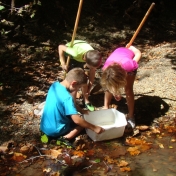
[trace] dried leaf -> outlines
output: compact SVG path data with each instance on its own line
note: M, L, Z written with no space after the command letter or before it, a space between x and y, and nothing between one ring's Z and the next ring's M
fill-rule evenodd
M149 129L149 126L143 125L139 126L136 127L136 128L142 131L144 131Z
M124 167L120 168L120 171L124 172L127 171L131 171L131 168L129 167Z
M76 155L80 157L84 157L85 155L85 153L84 152L80 150L78 151L74 150L73 153L73 155Z
M152 133L157 134L161 133L159 132L161 131L157 128L152 127L154 128L152 128Z
M84 158L81 158L77 156L72 156L71 159L71 164L75 166L77 166L82 163ZM68 162L67 164L69 164Z
M44 167L43 172L49 173L52 169L50 168L45 168Z
M108 156L107 156L103 159L106 159L104 160L111 164L116 164L114 163L118 164L117 160L115 160L111 158Z
M29 152L30 148L29 146L24 146L20 148L20 152L24 154Z
M58 156L62 154L62 149L57 150L51 149L50 150L50 154L53 158L57 158Z
M125 148L121 147L117 146L119 147L115 147L115 150L111 153L108 155L112 158L118 158L120 156L124 156L127 152Z
M133 134L133 136L135 136L139 134L139 132L140 134L139 129L134 129Z
M139 152L138 147L130 147L126 150L133 156L135 156L140 154L140 150Z
M27 156L22 154L23 153L14 153L14 154L11 159L16 161L19 162L23 161Z
M167 126L166 128L169 133L171 133L176 132L176 128L173 126Z
M124 161L126 160L121 160L119 164L117 165L120 167L124 167L128 165L128 162Z
M133 145L140 145L144 143L146 143L146 141L142 139L132 138L127 138L126 141L128 144Z
M93 150L89 150L86 152L86 156L93 156L95 153L95 151Z
M160 148L164 148L164 145L160 143L158 144Z
M140 151L144 152L150 149L151 148L151 144L147 143L144 144L140 146Z

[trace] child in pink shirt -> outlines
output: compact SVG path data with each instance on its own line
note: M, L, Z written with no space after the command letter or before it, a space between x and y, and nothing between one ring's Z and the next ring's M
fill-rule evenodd
M134 97L133 86L138 67L138 63L141 57L141 53L138 49L133 46L128 47L130 48L121 47L116 49L107 59L103 67L103 72L101 80L101 84L104 89L106 90L104 100L104 109L108 109L113 95L118 102L121 98L120 93L121 93L121 89L124 88L125 90L128 109L127 120L129 125L133 128L135 127L134 110Z

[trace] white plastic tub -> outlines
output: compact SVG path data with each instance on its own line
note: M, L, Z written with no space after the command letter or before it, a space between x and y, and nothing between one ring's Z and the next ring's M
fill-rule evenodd
M89 129L86 129L86 132L89 137L94 141L99 141L108 140L116 138L123 136L125 128L125 127L127 124L127 122L124 114L114 109L109 109L105 110L101 110L97 111L89 112L89 114L83 116L86 121L95 125L97 125L103 127L105 130L106 131L100 134L97 134L93 131Z

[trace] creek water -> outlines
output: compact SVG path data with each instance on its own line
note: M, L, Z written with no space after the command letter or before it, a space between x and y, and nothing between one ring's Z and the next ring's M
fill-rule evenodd
M123 159L129 163L128 167L132 168L130 172L123 172L119 171L119 167L115 164L110 164L103 162L103 156L100 163L90 164L86 166L81 168L79 167L75 167L66 172L65 172L64 176L175 176L176 174L176 136L172 134L172 135L167 136L160 138L151 138L152 145L151 149L136 156L132 156L128 153L124 155L116 158ZM54 161L40 158L38 160L31 162L31 164L27 166L21 165L20 169L8 175L11 176L41 176L45 175L48 176L53 175L49 172L44 174L43 170L49 168L55 172L59 171L63 169L63 165ZM113 151L110 152L111 148L109 146L100 148L107 142L106 141L98 143L101 144L96 146L105 153L108 152L113 153ZM109 145L119 145L120 142L116 140L112 140L107 143ZM95 161L97 157L102 158L96 154L90 159ZM107 170L107 165L109 169Z
M176 174L176 146L174 143L174 148L171 149L167 148L157 149L153 149L146 153L143 153L138 156L134 157L130 165L132 169L132 172L128 175L133 176L175 176Z

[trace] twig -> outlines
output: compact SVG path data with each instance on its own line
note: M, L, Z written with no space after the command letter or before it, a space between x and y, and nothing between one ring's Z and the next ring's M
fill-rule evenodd
M108 166L104 160L103 162L107 168L107 172L109 172L111 169L112 168Z
M82 170L91 168L93 165L92 163L92 165L85 167L81 170L82 172Z
M51 157L51 155L41 155L37 156L33 157L33 156L28 159L22 160L24 161L19 162L20 164L30 160L34 161L32 160L39 157Z
M34 145L33 145L37 150L40 156L42 156L42 155L39 149Z
M51 157L51 155L40 155L38 156L32 157L28 159L26 159L21 162L18 162L21 164L27 161L32 160L32 163L35 158L44 157ZM61 161L57 159L55 160L63 165L66 165L67 167L67 164L62 162L63 161Z

